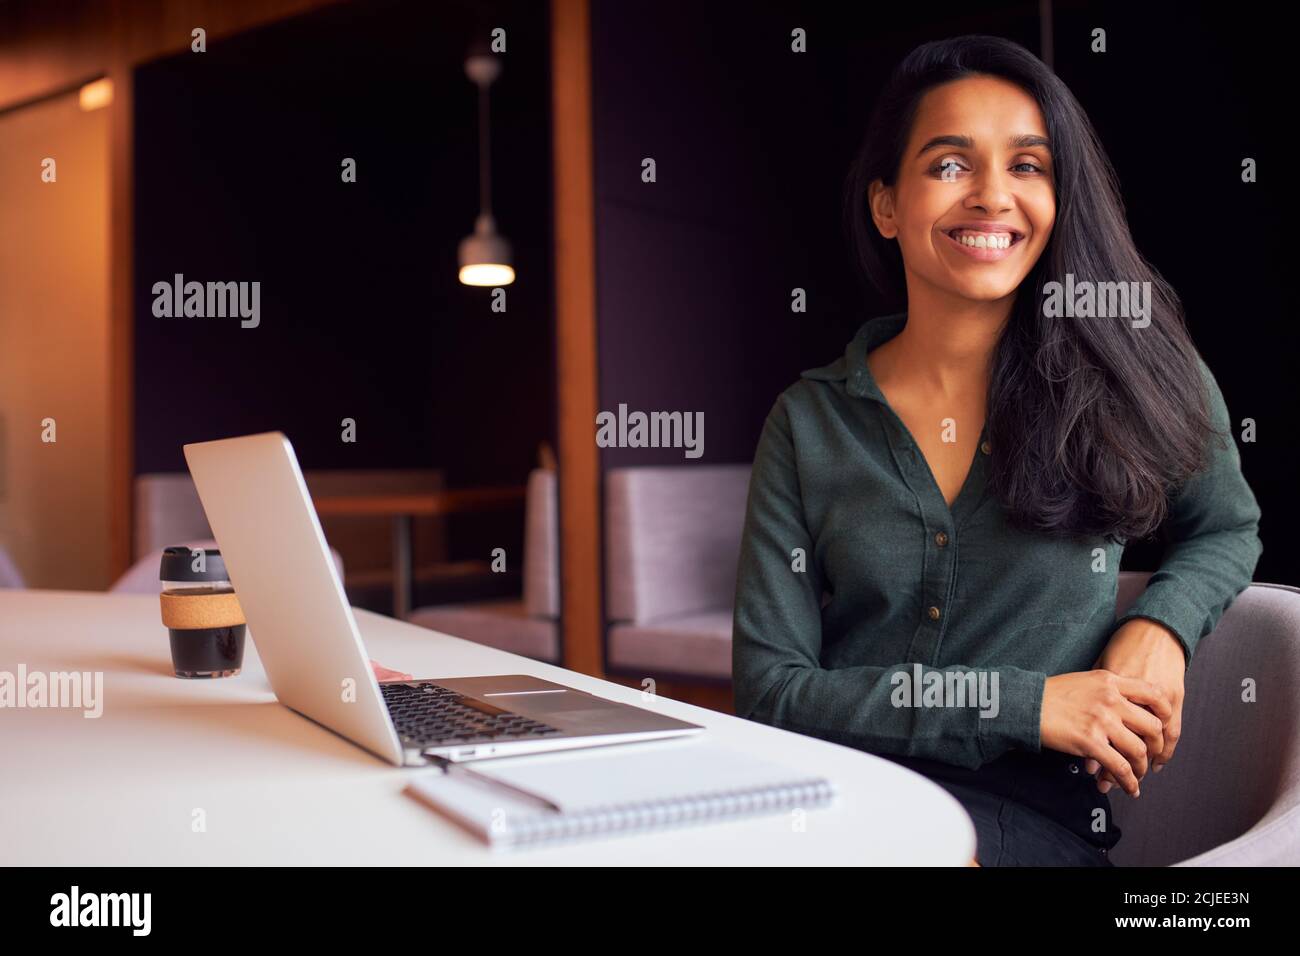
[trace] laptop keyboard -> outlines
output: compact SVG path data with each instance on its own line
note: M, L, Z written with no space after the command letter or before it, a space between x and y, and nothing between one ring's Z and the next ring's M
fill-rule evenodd
M463 695L435 684L380 683L380 688L403 745L410 748L511 739L539 738L559 733L559 729L524 716Z

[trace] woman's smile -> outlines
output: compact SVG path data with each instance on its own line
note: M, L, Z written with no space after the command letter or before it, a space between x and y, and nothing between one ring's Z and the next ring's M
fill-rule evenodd
M981 228L973 225L940 230L946 244L953 247L963 255L980 262L995 262L1008 258L1025 239L1025 233L1000 223L991 223Z

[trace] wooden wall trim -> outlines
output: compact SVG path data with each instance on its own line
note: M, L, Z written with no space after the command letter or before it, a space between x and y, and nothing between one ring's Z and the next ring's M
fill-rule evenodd
M600 461L594 435L598 400L596 336L594 199L590 58L590 0L553 0L551 7L551 43L554 201L559 503L564 667L597 676L604 674L604 651L602 602Z
M134 502L133 282L133 70L121 60L109 71L115 93L110 108L109 233L109 419L113 426L109 439L109 572L114 579L132 565Z
M336 3L341 0L57 0L9 0L0 7L0 109L31 101L109 72L119 61L134 65L189 48L192 28L204 27L209 42L261 25Z

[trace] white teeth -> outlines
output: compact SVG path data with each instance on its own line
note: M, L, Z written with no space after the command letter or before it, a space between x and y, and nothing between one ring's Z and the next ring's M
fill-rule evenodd
M964 233L953 237L959 242L967 246L977 248L987 248L1004 249L1009 248L1012 242L1011 234L1002 234Z

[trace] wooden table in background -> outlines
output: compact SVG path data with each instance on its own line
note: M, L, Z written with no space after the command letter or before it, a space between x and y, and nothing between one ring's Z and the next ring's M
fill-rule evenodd
M416 517L437 517L504 509L523 504L527 489L523 486L510 486L451 490L423 493L369 493L325 495L312 499L319 516L383 516L392 519L393 542L394 614L399 620L404 620L411 609L413 573L412 540L412 520Z

